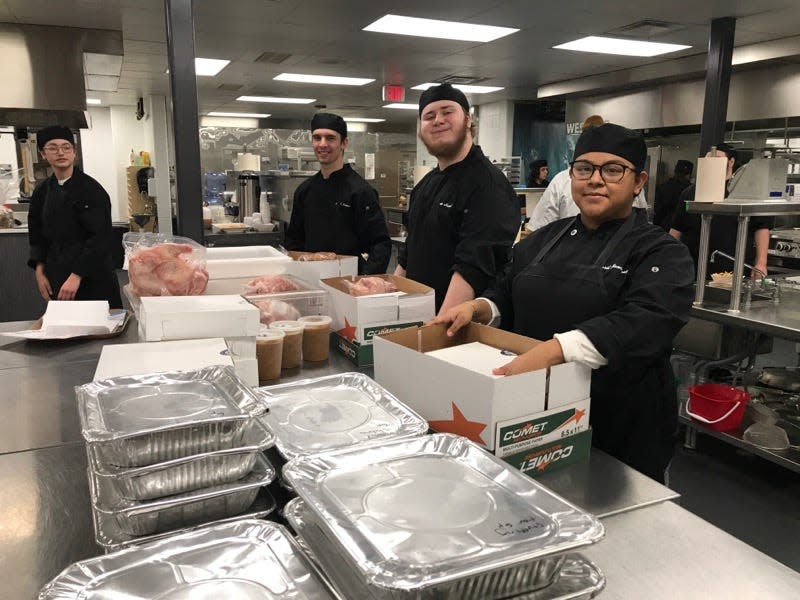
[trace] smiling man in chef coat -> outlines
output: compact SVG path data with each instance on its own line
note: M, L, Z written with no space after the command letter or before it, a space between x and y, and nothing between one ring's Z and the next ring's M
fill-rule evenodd
M508 262L511 246L520 224L521 214L516 194L505 176L494 166L473 141L472 124L468 101L464 93L448 84L428 88L422 95L419 104L419 136L431 154L437 158L438 166L426 175L412 190L408 215L408 235L405 247L400 253L396 273L435 288L437 312L445 310L480 294Z
M386 272L391 252L391 242L376 191L348 164L344 164L344 153L348 143L346 123L341 116L330 113L317 113L311 121L312 145L321 169L317 174L303 182L295 191L290 222L285 239L286 249L313 252L333 252L343 255L358 256L359 274L382 274Z

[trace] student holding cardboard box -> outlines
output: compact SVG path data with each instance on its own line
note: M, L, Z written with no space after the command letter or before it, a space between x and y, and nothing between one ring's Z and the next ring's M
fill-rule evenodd
M570 170L573 196L580 209L580 215L559 220L535 232L515 247L512 260L503 276L481 298L458 305L435 320L450 324L449 335L470 321L494 324L544 342L494 371L496 375L511 375L577 360L592 368L591 405L594 445L660 482L673 454L677 419L676 389L669 359L673 337L687 320L693 296L693 269L688 250L659 228L646 222L646 216L632 209L633 200L647 181L645 143L640 134L616 125L608 124L586 130L576 144L575 157Z

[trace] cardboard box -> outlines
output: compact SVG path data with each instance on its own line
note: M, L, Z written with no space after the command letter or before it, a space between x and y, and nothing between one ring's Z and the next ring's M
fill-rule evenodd
M331 342L335 350L341 353L349 360L358 367L369 366L373 365L373 344L363 345L345 338L336 332L331 332Z
M338 255L335 260L323 261L300 261L296 259L304 253L295 251L290 251L288 256L292 259L286 267L286 272L317 285L321 279L340 277L354 277L358 275L358 258L354 256Z
M219 338L129 344L105 345L102 350L94 376L94 381L115 377L178 370L193 370L215 365L233 366L233 361L230 356L228 348L224 340Z
M224 340L228 348L230 354L234 359L256 359L256 336L241 336L239 337L226 337Z
M291 263L292 259L272 246L247 246L243 247L221 248L206 248L206 265L211 285L211 280L236 278L250 278L262 275L275 274L282 274L286 272L287 265Z
M145 341L155 341L215 337L237 337L257 335L260 327L259 310L240 296L231 295L223 296L176 296L142 297L140 311L140 337Z
M236 373L245 383L247 385L251 387L258 387L259 383L258 372L258 363L257 359L246 359L233 357L233 366Z
M501 458L529 451L534 448L543 446L574 435L589 429L590 405L590 399L588 398L568 406L561 406L540 412L496 423L496 442L495 454Z
M590 428L579 433L550 442L540 446L503 457L502 459L529 476L535 478L542 475L573 464L588 459L591 447L592 429Z
M375 276L392 282L399 288L397 292L358 297L349 294L348 282L360 279L344 277L325 279L320 282L321 288L329 292L331 304L330 311L333 319L332 328L345 338L363 345L372 343L374 336L389 332L395 329L420 325L432 319L435 315L435 306L434 289L405 278L392 275Z
M590 369L581 365L567 364L507 377L498 377L480 373L424 353L430 351L475 342L522 354L540 342L526 337L486 326L471 323L463 328L452 338L447 337L445 325L435 325L402 330L374 338L375 379L401 400L426 418L434 430L460 434L494 451L496 445L496 425L547 410L549 390L560 407L569 404L566 399L572 394L570 402L575 403L589 397ZM566 384L566 388L556 391L554 387Z

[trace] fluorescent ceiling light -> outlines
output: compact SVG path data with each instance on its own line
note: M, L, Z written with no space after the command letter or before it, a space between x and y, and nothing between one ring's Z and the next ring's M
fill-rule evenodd
M269 103L301 104L309 104L316 101L316 99L304 98L281 97L263 96L240 96L235 100L246 102Z
M472 85L466 85L454 84L452 87L456 88L468 94L479 94L495 92L504 89L503 87ZM412 87L411 89L424 91L431 87L441 85L438 83L425 83Z
M685 45L661 43L614 38L595 36L590 36L553 47L557 49L561 49L585 52L646 57L650 57L683 50L692 47Z
M201 58L195 58L195 72L196 76L214 76L230 63L231 60Z
M266 118L270 116L270 114L262 113L248 113L226 112L213 111L208 113L208 116L225 117L257 118Z
M92 98L87 98L86 100L86 104L89 105L98 105L102 104L101 100L100 99Z
M274 80L295 82L302 83L331 84L329 85L342 85L361 86L375 81L375 79L345 77L318 75L312 75L288 73L282 73L273 78Z
M367 31L443 39L482 42L489 42L519 31L519 29L440 20L409 17L389 14L382 17L363 29Z
M405 103L392 103L383 106L383 108L401 109L414 110L419 110L419 104Z
M378 118L354 117L343 117L344 121L358 123L356 122L367 123L373 123L384 122L386 119Z

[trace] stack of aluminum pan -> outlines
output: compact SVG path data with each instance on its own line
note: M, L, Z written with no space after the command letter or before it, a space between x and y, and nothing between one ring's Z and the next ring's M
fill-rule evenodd
M274 444L274 436L258 418L265 408L255 395L236 375L232 368L216 366L193 371L173 372L121 377L94 382L76 389L83 436L87 443L88 472L97 542L108 551L164 533L214 521L246 516L265 516L274 509L275 503L265 488L275 477L275 470L261 453Z
M602 523L466 439L448 434L438 434L294 459L285 465L283 473L302 499L289 502L284 515L342 595L349 598L405 600L495 599L522 596L529 598L587 598L599 593L605 583L602 574L588 561L572 552L600 540L604 534Z
M340 600L338 595L329 589L320 575L285 529L273 523L248 519L220 525L209 526L107 555L78 562L67 568L40 591L38 600L74 600L90 598L176 598L260 599L275 598L314 600Z
M259 418L276 435L275 446L279 456L271 455L276 467L280 468L286 461L297 457L367 444L381 443L424 435L428 430L427 422L372 379L360 373L351 372L256 389L260 397L269 410Z

